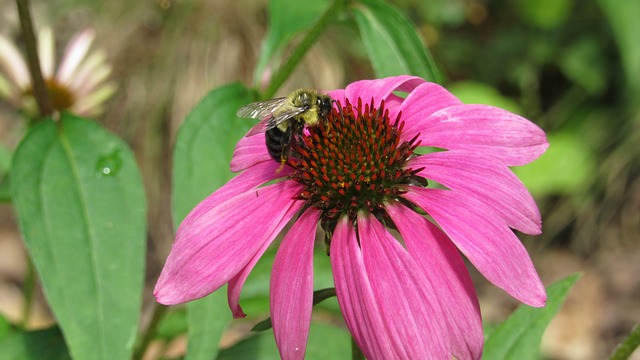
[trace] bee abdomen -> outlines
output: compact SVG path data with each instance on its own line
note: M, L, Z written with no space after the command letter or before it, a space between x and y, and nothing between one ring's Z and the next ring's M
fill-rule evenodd
M279 128L276 127L266 131L265 134L266 142L266 146L270 156L276 161L279 162L282 160L281 158L286 139L286 132L281 131Z

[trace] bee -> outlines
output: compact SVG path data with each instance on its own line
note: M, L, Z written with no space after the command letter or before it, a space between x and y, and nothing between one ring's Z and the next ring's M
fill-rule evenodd
M252 136L265 131L266 146L270 156L276 161L281 163L281 169L289 158L291 144L295 137L301 136L305 126L310 127L316 126L326 121L328 115L332 108L332 99L327 95L316 90L306 89L300 89L293 92L286 97L277 98L248 104L240 108L236 113L237 117L261 119L262 120L250 130L247 136Z

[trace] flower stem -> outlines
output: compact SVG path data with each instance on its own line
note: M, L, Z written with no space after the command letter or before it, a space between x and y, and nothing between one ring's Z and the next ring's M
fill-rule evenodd
M351 339L352 359L353 360L365 360L365 357L361 350L352 337Z
M293 51L287 62L282 65L273 76L271 81L263 94L263 99L269 99L273 97L277 91L289 77L303 57L319 37L328 24L335 19L338 13L344 6L345 0L334 0L329 7L316 23L310 28L301 42Z
M25 46L27 54L27 61L32 80L32 89L41 116L44 117L50 116L53 112L53 106L51 98L42 75L37 49L37 44L32 24L30 11L29 0L16 0L21 26L22 34L25 42Z
M139 340L133 354L132 359L136 360L138 359L142 359L144 355L149 344L153 338L157 327L164 316L168 307L163 305L158 304L154 304L155 307L153 311L152 317L144 333Z
M628 359L634 351L640 344L640 324L636 324L629 335L619 344L610 358L610 360L621 360Z

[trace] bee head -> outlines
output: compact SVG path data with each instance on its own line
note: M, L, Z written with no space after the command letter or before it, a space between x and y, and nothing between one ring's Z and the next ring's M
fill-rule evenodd
M326 95L319 95L316 101L317 101L318 110L318 114L320 118L325 119L328 115L332 108L332 101L330 97Z

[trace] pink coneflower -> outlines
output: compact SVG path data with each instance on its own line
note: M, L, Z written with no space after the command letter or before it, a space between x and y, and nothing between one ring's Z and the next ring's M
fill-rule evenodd
M440 86L409 75L352 83L344 89L328 92L341 108L332 110L325 126L313 127L293 149L295 154L283 171L276 172L279 166L267 153L263 136L244 137L238 144L230 168L243 172L197 206L180 225L174 245L154 291L159 303L176 304L200 298L227 284L229 305L235 317L245 316L238 303L241 288L251 269L289 220L296 219L280 246L273 267L270 292L272 321L276 342L283 359L301 359L304 355L311 316L313 284L312 257L317 224L325 228L338 302L354 340L368 359L396 359L441 358L476 359L481 356L483 341L481 318L475 290L460 253L464 254L487 279L517 299L531 306L545 306L546 293L525 249L511 228L533 235L541 232L541 220L535 201L507 166L528 164L542 154L548 146L544 132L530 121L501 109L483 105L465 105ZM420 155L414 152L420 145L446 150ZM438 188L425 186L438 183Z
M102 51L89 51L95 35L93 30L87 29L75 35L69 42L60 61L59 68L55 68L55 44L53 34L50 28L43 28L38 33L38 50L43 78L51 96L54 109L58 111L67 110L79 115L88 116L94 116L100 114L103 110L103 103L115 93L116 86L111 82L106 82L111 70ZM16 46L8 39L0 35L0 71L0 86L0 95L15 107L32 115L36 113L31 80L26 63Z

